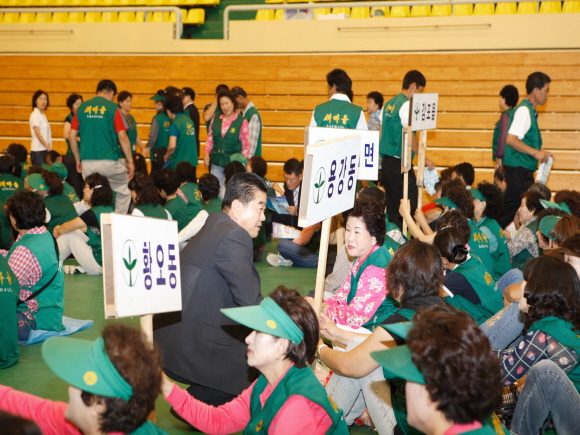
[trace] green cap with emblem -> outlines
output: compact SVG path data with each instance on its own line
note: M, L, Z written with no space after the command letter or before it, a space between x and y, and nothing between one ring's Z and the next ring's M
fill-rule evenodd
M303 332L281 307L275 301L270 298L266 298L258 305L254 306L230 308L219 310L224 314L230 318L241 324L257 331L267 333L279 337L285 338L297 344L301 343L304 336Z
M383 351L371 352L371 357L377 361L384 369L384 374L386 379L399 378L409 381L421 384L425 384L425 379L421 373L412 361L412 353L406 345L402 345L394 348Z
M563 211L567 213L567 214L571 214L571 212L569 206L564 202L557 203L549 201L542 199L539 200L544 208L555 208Z
M157 93L148 99L155 101L164 101L165 99L166 98L162 96Z
M479 189L469 189L470 192L473 198L482 201L487 201L487 200L484 196Z
M43 168L44 168L49 171L52 172L56 173L63 181L68 177L68 171L66 167L63 163L59 162L56 162L51 165L49 165L43 164Z
M247 164L247 160L245 156L242 155L244 154L239 153L235 153L230 156L230 162L237 161L245 165Z
M81 390L94 394L107 397L116 397L127 401L133 396L133 388L119 373L109 358L104 346L104 341L102 337L94 341L64 337L51 337L42 345L42 355L49 368L59 377L69 384Z
M48 191L49 187L46 183L44 177L40 174L36 173L28 176L27 176L26 180L27 182L33 189L43 191Z
M434 202L451 208L458 208L458 207L452 200L447 197L442 197L439 199L434 200Z
M551 215L549 216L545 216L541 221L539 225L539 226L541 233L547 237L552 240L555 240L554 236L549 234L560 220L561 220L561 216L555 216Z

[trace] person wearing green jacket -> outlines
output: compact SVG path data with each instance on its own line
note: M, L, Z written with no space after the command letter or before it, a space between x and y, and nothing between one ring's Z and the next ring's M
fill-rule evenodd
M494 130L492 142L492 158L495 163L495 168L497 169L503 165L502 161L504 156L507 135L509 127L512 121L515 110L519 97L518 89L512 85L505 85L500 92L499 105L502 112L500 119L496 124Z
M158 90L156 94L149 98L150 100L154 101L156 113L152 120L147 145L143 152L144 157L150 152L151 172L152 173L161 168L164 162L163 159L156 159L156 155L166 152L169 140L169 132L171 121L165 110L163 103L167 95L167 92L163 90Z
M152 180L147 176L143 174L136 174L130 181L128 187L131 193L132 200L135 207L131 213L134 216L173 220L172 219L171 213L161 206L161 198Z
M141 153L143 149L143 145L139 136L135 119L129 112L130 112L132 105L132 94L127 91L121 91L117 98L120 111L128 127L127 134L130 144L132 154Z
M165 200L164 208L170 213L173 219L177 221L178 225L178 231L181 231L189 222L186 202L177 192L180 184L179 181L179 177L175 171L169 168L163 168L160 170L155 172L151 177L162 199Z
M262 120L260 115L253 103L248 97L247 94L243 88L236 86L231 90L236 99L238 106L242 108L242 116L248 121L249 129L250 153L249 151L248 159L254 156L262 156Z

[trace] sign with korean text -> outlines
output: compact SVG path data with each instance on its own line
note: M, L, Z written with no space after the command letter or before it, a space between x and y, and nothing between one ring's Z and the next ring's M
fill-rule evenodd
M437 120L438 98L438 93L420 93L412 95L410 102L410 124L412 131L416 131L436 129Z
M102 215L101 231L103 247L103 264L105 316L116 318L177 311L181 311L181 287L177 222L173 221L112 213Z
M306 127L305 132L305 145L311 145L322 141L344 137L348 135L355 134L361 136L360 151L360 157L358 171L358 180L378 180L379 156L379 131L348 129L342 129L319 127Z
M357 134L351 134L337 139L333 139L307 146L306 151L300 202L301 206L299 210L299 226L307 227L343 212L353 207L356 191L357 173L360 150L361 136Z

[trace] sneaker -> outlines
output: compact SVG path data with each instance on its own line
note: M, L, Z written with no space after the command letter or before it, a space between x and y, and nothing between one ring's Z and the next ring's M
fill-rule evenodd
M267 257L267 262L271 265L275 267L283 266L286 267L292 266L292 261L284 258L281 255L277 254L270 253Z

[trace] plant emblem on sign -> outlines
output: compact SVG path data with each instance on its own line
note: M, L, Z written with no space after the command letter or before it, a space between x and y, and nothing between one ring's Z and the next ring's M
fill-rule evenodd
M325 171L323 167L321 167L316 174L314 188L314 195L313 199L315 204L319 204L324 196L326 177Z

